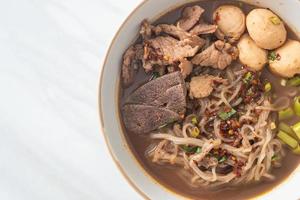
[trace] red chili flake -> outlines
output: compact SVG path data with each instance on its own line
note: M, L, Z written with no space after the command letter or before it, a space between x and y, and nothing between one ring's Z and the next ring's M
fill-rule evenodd
M214 21L214 23L217 24L217 23L220 19L219 13L217 11Z
M229 112L233 109L229 107L225 107L224 110L224 112Z
M241 161L237 161L234 166L233 172L238 176L236 177L240 177L241 175L242 168L245 164L245 163Z
M276 55L276 60L278 60L278 62L281 58L280 54L278 52Z

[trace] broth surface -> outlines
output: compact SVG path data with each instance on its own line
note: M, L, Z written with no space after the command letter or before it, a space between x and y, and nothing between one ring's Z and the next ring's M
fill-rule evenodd
M124 127L124 133L128 143L132 151L140 163L149 174L164 186L178 193L190 198L197 199L220 199L224 200L229 199L247 199L259 195L272 189L286 179L298 165L300 160L300 157L291 153L287 148L286 151L286 155L282 161L282 167L277 169L273 168L271 172L275 175L276 179L272 181L265 180L261 180L258 182L240 186L227 186L220 189L211 189L211 190L200 188L196 188L192 187L181 177L180 168L175 166L166 165L162 166L151 162L146 158L145 153L146 149L152 142L148 135L139 135L126 131ZM174 23L179 18L183 8L187 6L196 4L202 7L205 11L203 17L207 22L211 22L212 14L215 9L221 5L227 4L239 6L244 12L246 14L256 7L248 4L224 0L222 1L213 0L209 1L203 1L185 5L164 15L157 20L154 24L167 23ZM124 103L127 96L139 86L148 81L151 75L147 75L141 67L133 85L125 89L120 89L120 108ZM287 90L280 85L280 78L270 73L266 66L262 73L262 77L270 81L274 89L274 93L278 96L286 94ZM290 124L300 120L297 116L286 122ZM295 35L287 27L289 34L289 38L297 39Z

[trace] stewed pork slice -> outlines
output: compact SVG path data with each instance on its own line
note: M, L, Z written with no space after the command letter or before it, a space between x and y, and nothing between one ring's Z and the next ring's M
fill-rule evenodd
M180 69L181 75L182 73L183 78L186 78L193 70L193 64L191 63L192 62L186 59L182 59L184 60L181 60L179 66L178 66Z
M228 43L226 43L220 40L218 40L209 47L200 53L193 57L193 59L191 60L193 64L203 66L210 66L214 68L220 69L222 70L232 63L232 61L237 59L239 53L237 48Z
M216 31L217 27L216 25L212 25L204 23L200 24L198 24L189 32L188 32L174 25L166 24L160 24L155 27L154 26L152 30L156 33L154 34L158 35L163 32L175 37L181 40L193 37L197 37L197 35L213 33Z
M148 21L148 19L147 21L146 19L142 21L140 29L140 32L139 32L143 39L150 39L152 36L152 29L155 27L151 25Z
M143 66L146 72L151 70L153 69L153 65L170 65L181 60L185 58L192 57L196 54L201 46L192 44L190 43L194 42L188 39L181 41L169 36L158 36L158 37L148 40L144 41L145 45L144 44L144 49Z
M200 48L205 44L205 40L196 35L191 34L187 32L180 28L173 25L165 24L160 24L153 28L153 30L156 35L160 35L162 32L174 37L180 40L181 42L181 44L188 44L192 46L192 47L199 46Z
M143 46L139 44L135 45L134 45L128 48L123 56L122 71L122 78L123 86L126 87L127 87L133 83L134 79L139 67L142 64L140 64L143 57Z
M216 83L226 83L226 80L223 79L217 76L207 75L202 75L194 77L191 79L190 86L189 97L192 99L197 98L201 98L208 97L212 92Z
M191 33L193 35L210 34L215 33L218 27L219 26L215 25L204 23L200 23L198 24L188 32Z
M197 5L191 7L187 7L183 10L181 19L177 22L177 26L182 29L186 31L190 30L199 20L201 16L204 12L204 9Z

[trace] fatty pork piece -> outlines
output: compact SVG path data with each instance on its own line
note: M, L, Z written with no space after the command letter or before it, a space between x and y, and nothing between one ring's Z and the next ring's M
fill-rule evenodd
M218 40L209 47L200 53L198 54L191 60L193 64L203 66L210 66L214 68L223 70L224 69L229 65L230 65L232 61L237 59L239 53L237 48L228 43L226 43L220 40Z
M180 116L184 114L186 110L186 90L185 83L182 76L180 72L173 72L175 73L168 74L156 79L151 81L140 87L131 94L127 99L122 109L125 127L130 131L136 133L147 133L156 129L164 124L173 122L181 119Z
M167 65L171 65L185 58L192 57L196 54L203 44L194 46L194 41L187 39L181 41L169 36L159 36L149 40L144 41L145 45L144 44L144 49L143 66L146 72L152 71L154 65L158 65L162 66Z

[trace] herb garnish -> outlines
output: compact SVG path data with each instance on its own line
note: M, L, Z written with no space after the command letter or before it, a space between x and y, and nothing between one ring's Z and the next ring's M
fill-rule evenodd
M237 111L236 110L232 108L229 112L225 112L225 111L218 113L218 115L222 120L226 120L233 116Z
M159 77L160 77L160 76L159 72L153 72L149 80L150 81L151 81Z
M187 153L201 153L202 150L201 147L195 146L193 147L185 145L182 145L179 147L183 148L181 149Z

